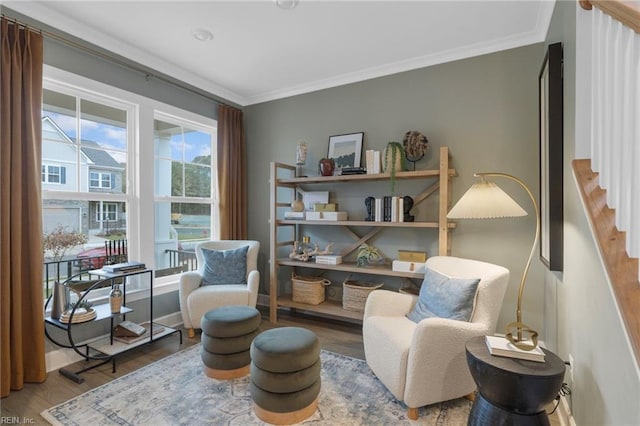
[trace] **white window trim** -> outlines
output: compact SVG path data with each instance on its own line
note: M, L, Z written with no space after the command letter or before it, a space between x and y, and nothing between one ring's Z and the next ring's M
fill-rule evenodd
M90 171L89 174L89 188L107 189L111 189L112 185L112 175L113 174L109 173L94 171ZM97 179L98 183L98 185L92 185L92 181L97 180L92 178L93 174L98 175ZM108 177L109 185L104 187L103 183L103 179L104 177Z
M43 183L45 183L49 185L63 185L61 181L61 177L62 175L61 171L64 167L66 170L66 166L54 163L48 162L44 163L42 163L41 167L45 167L45 172L43 177L42 175L41 178L44 177ZM57 176L59 178L58 182L53 182L49 180L50 173L49 172L49 167L57 167L60 171Z
M159 116L174 117L197 128L207 127L213 136L217 135L217 120L194 113L68 72L48 65L44 65L43 72L44 87L53 90L60 89L76 91L88 100L94 99L109 105L108 99L113 99L114 107L122 108L122 102L131 104L128 119L131 125L128 130L135 137L127 139L135 142L128 149L127 194L100 193L100 199L127 202L128 251L130 258L137 259L146 264L155 267L154 252L154 215L155 190L153 178L136 180L142 159L154 158L154 137L153 120ZM154 295L178 290L178 276L168 276L154 279ZM43 191L43 198L66 199L78 199L78 195L86 195L86 200L95 199L95 193L82 194L78 193ZM217 185L214 185L212 212L212 223L218 224L218 202ZM217 170L215 159L211 167ZM216 157L213 151L211 156ZM215 233L212 237L217 238Z

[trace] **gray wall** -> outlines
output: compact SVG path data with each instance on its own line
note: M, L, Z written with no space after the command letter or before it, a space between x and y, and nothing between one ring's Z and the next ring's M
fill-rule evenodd
M309 153L305 170L306 174L315 175L319 158L326 156L329 135L365 131L364 149L383 149L389 140L400 141L407 130L420 130L429 140L431 152L416 165L418 169L437 168L439 146L449 146L452 164L460 175L452 179L454 203L473 182L474 171L500 171L521 177L538 196L538 75L544 52L543 46L539 44L426 68L251 106L245 108L245 127L248 150L249 192L249 236L262 242L263 293L268 277L265 258L269 247L269 161L295 162L295 146L302 140L309 142ZM520 219L461 221L452 233L452 255L479 259L506 266L511 272L510 282L499 324L499 331L515 317L515 305L521 274L532 243L535 220L531 215ZM389 257L395 257L397 248L426 248L430 256L437 253L437 232L430 231L405 232L389 229L373 242ZM523 320L545 336L543 328L543 267L535 256L525 291ZM345 185L329 188L332 198L337 198L341 207L364 216L363 198L372 194L384 195L390 191L387 183L376 185ZM529 211L533 210L525 192L511 181L495 181ZM321 243L338 240L342 243L345 236L326 233L326 226L322 235L312 235L312 239ZM424 219L430 217L433 206L428 203L417 212ZM399 192L415 196L416 187L404 186ZM287 280L286 270L280 277L283 286ZM341 286L342 277L335 277L336 285Z
M564 254L565 264L563 273L546 273L545 279L547 290L547 317L557 324L557 353L565 360L572 354L574 361L573 383L568 375L564 378L572 388L571 402L573 415L577 425L640 425L640 378L637 365L628 341L605 270L591 231L572 172L571 161L575 158L576 144L576 134L581 128L590 126L589 121L576 119L576 109L583 108L582 104L576 104L576 72L584 73L588 70L576 70L576 14L577 2L557 1L547 40L548 44L559 41L564 43L564 219ZM589 13L578 9L583 14ZM590 15L582 18L590 19Z

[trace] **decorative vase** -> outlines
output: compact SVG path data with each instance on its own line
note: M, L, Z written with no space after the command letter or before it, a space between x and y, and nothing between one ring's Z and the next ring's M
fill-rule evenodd
M319 161L319 171L322 176L332 176L335 169L335 162L333 158L324 158Z
M291 204L291 210L294 212L302 212L304 209L304 204L301 200L295 199Z
M54 287L52 299L51 318L59 319L62 314L67 308L70 302L70 289L65 285L56 281L54 284Z
M112 314L120 313L123 299L123 294L119 287L119 284L114 284L114 285L109 295L110 308Z

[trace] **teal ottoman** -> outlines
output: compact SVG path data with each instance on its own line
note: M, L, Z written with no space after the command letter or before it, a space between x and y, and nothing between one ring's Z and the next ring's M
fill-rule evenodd
M280 425L298 423L311 416L317 410L317 402L321 386L320 373L321 369L320 354L320 344L316 335L309 330L298 327L283 327L262 332L251 343L250 392L253 402L253 408L257 417L268 423Z
M244 376L249 373L251 360L250 355L250 349L253 339L258 336L261 319L259 311L253 307L245 306L224 306L209 311L202 317L201 324L202 333L201 338L202 345L201 352L201 358L205 366L205 374L209 377L217 379L226 380Z

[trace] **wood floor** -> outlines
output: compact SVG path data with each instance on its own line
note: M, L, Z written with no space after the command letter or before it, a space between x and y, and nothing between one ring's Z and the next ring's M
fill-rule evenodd
M183 344L179 345L179 339L176 334L118 356L116 373L112 373L110 363L81 374L85 381L80 385L62 376L56 371L50 372L46 381L42 384L28 384L20 391L14 391L6 398L0 400L1 413L0 424L18 424L45 425L49 424L38 414L46 409L79 395L148 364L200 342L199 332L192 340L188 338L185 330L183 330ZM285 313L279 315L277 326L266 320L269 313L263 312L262 330L284 326L300 326L310 329L318 335L323 349L364 360L364 352L361 331L361 325L313 318L304 316L292 316ZM83 362L69 367L71 370L80 369ZM552 425L559 425L556 414L551 419Z

